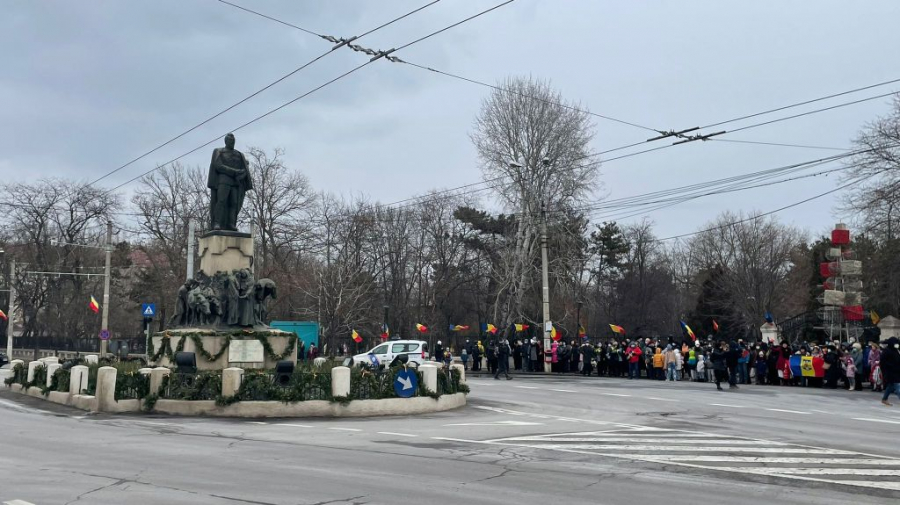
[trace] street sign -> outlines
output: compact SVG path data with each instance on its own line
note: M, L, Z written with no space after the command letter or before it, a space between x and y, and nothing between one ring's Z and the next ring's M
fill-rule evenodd
M406 368L398 372L394 382L394 390L398 397L403 398L408 398L414 396L418 388L418 379L415 371L408 368Z
M368 354L371 364L374 368L378 368L380 366L380 362L375 354Z
M148 318L153 318L156 313L155 304L151 303L143 303L142 306L142 313L143 317Z
M109 329L104 329L100 331L99 337L100 339L105 341L110 339Z

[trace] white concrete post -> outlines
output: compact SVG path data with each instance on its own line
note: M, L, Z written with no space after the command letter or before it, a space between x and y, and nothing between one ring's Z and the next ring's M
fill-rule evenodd
M332 368L332 397L349 397L350 393L351 375L350 368L343 366L340 366Z
M20 359L14 359L16 360L12 360L9 365L11 370L12 369L18 364L20 364L24 365L24 361Z
M96 355L86 355L84 358L85 363L90 364L97 364L98 362L98 356Z
M417 369L422 373L424 385L427 390L432 393L437 393L437 367L429 364L424 364Z
M149 376L151 373L153 369L151 368L140 368L137 372L144 376Z
M72 366L70 370L70 395L80 395L85 388L86 390L88 383L88 367L83 365Z
M243 368L231 367L223 370L222 381L222 389L221 393L224 398L233 397L238 391L241 385L244 372Z
M29 383L34 380L35 370L39 367L45 367L44 363L40 361L33 361L28 364L27 380L25 381Z
M47 387L50 387L52 383L52 378L54 374L62 365L55 363L51 363L46 365L47 369L46 384Z
M48 357L42 358L38 361L41 361L48 365L51 364L58 364L59 362L59 358L54 356L50 356Z
M113 367L109 366L105 366L98 369L96 389L95 395L97 399L97 410L101 412L113 410L112 406L116 403L115 396L115 390L117 374L117 370Z
M456 364L452 364L454 365L451 365L451 369L457 371L460 377L460 383L465 383L466 380L465 375L465 369L463 365Z
M153 368L150 375L151 376L150 383L150 394L159 394L159 389L162 383L164 378L170 374L171 370L167 368Z

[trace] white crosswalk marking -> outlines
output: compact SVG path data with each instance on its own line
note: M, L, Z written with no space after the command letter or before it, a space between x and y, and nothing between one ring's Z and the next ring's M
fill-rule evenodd
M32 503L17 499L9 501L2 502L6 505L34 505Z
M795 481L824 482L857 487L900 491L900 458L896 458L821 447L804 446L774 441L740 438L728 435L637 427L588 432L522 436L474 442L590 455L719 471L776 477Z

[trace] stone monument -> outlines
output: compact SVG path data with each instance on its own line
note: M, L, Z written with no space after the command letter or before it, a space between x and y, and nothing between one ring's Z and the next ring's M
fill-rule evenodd
M247 191L253 190L250 168L244 155L234 148L236 138L230 133L225 136L225 148L214 148L209 170L208 187L211 191L209 230L199 238L200 270L178 289L175 314L169 322L171 329L153 336L148 347L151 360L162 366L170 366L173 353L179 350L197 353L197 369L222 369L232 366L247 368L272 368L279 359L296 359L296 335L272 329L266 324L269 300L277 298L277 287L271 279L255 279L253 274L254 250L252 235L237 231L237 220Z

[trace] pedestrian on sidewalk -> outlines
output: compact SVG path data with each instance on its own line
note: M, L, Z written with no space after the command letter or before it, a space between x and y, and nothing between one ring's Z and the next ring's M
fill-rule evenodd
M518 371L522 370L523 360L522 361L523 353L523 349L520 341L516 340L515 347L513 351L514 363L514 369Z
M482 362L484 354L484 349L482 341L479 340L473 347L472 354L473 363L472 368L473 372L477 371L481 371L482 367Z
M469 356L468 351L469 343L467 340L465 345L462 349L460 353L460 358L464 367L464 371L468 371L468 366Z
M765 354L762 350L759 350L757 358L755 364L757 383L758 385L762 385L766 383L767 372L767 362Z
M865 375L866 362L865 357L865 353L862 346L858 341L852 345L851 355L853 358L856 371L854 379L854 390L862 392Z
M696 371L696 380L699 382L706 382L707 378L707 357L703 353L702 348L697 348L696 353L697 358Z
M498 356L497 358L498 345L497 341L491 340L486 351L486 358L488 363L489 373L495 374L498 368Z
M653 371L653 375L656 380L665 380L665 357L662 353L662 349L660 347L656 347L654 351L652 366Z
M570 362L569 371L572 373L576 373L580 371L579 366L581 362L581 348L577 345L575 340L571 340L570 345Z
M679 381L684 379L684 357L680 350L676 348L675 350L676 360L676 369L675 380Z
M639 362L641 358L642 352L636 342L632 342L629 347L626 356L628 363L629 380L640 378L639 373Z
M677 360L675 352L671 344L666 346L664 353L664 364L666 372L666 381L674 381L676 372L676 364Z
M880 366L883 377L884 385L884 392L882 398L882 404L886 406L893 406L888 401L892 392L900 398L900 341L895 337L891 337L887 342L885 348L882 350L880 358Z
M697 354L699 350L698 343L693 347L689 348L687 356L687 364L686 369L690 379L692 382L696 382L698 378L697 367L698 360L697 359Z
M507 380L511 380L512 378L509 374L509 362L511 351L510 346L506 338L501 338L496 350L497 358L496 370L494 376L495 380L499 380L500 373L504 374Z
M530 371L535 372L540 371L538 370L539 362L539 351L540 349L536 341L532 340L532 342L529 351L529 359Z
M592 371L593 367L592 363L595 357L595 351L593 346L586 340L581 347L582 367L581 374L586 377L590 375Z
M847 379L848 385L848 390L855 390L855 384L857 371L853 356L849 352L844 356L842 366L843 366L843 370Z

